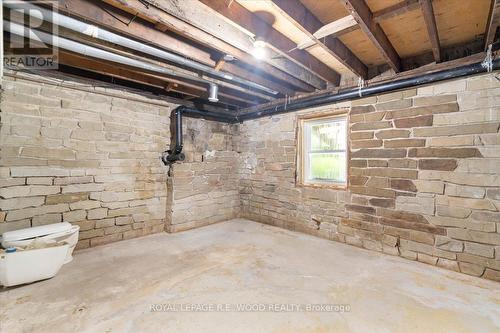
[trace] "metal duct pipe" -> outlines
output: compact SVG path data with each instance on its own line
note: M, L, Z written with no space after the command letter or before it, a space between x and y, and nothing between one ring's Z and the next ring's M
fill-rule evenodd
M485 72L487 71L486 67L481 63L475 63L459 67L422 75L414 77L396 80L391 82L383 83L360 89L356 88L352 88L341 90L337 93L303 98L298 99L286 104L273 105L260 110L242 114L238 116L238 121L243 121L278 114L291 112L312 107L325 105L347 100L353 100L398 90L405 89L426 84L438 82ZM496 58L492 64L494 70L500 69L500 58Z
M204 111L184 106L179 106L173 111L173 115L175 118L175 143L174 148L168 150L163 153L161 158L163 163L166 165L171 165L178 161L182 161L186 158L182 151L183 147L183 142L182 119L184 115L195 118L203 118L209 120L213 120L226 123L234 123L238 121L237 117L229 114L220 113L218 112Z
M170 69L120 55L94 47L90 46L64 38L51 35L41 31L35 31L13 22L3 21L3 28L11 33L22 37L29 36L34 39L59 48L83 55L122 64L162 74L198 82L205 84L209 86L209 93L214 90L213 86L217 86L213 82L191 75L176 72ZM217 96L218 89L215 89L215 98L209 101L218 101Z
M278 95L277 91L268 88L259 84L236 77L228 73L217 71L210 67L185 58L181 56L153 47L119 35L104 29L98 27L55 12L52 12L46 9L23 2L5 2L3 5L13 10L21 10L26 11L30 15L36 15L37 11L43 14L43 18L52 23L65 28L90 36L97 39L115 44L147 54L205 73L223 80L230 81L236 84L259 90L272 95Z
M211 102L218 102L218 86L214 84L211 84L209 88L209 93L208 100Z

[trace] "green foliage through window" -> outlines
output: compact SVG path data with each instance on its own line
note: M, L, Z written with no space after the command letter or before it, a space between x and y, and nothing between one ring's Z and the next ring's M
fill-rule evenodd
M338 117L334 118L329 118L304 121L303 136L305 150L303 153L305 165L304 175L306 183L345 183L347 174L347 130L346 117Z

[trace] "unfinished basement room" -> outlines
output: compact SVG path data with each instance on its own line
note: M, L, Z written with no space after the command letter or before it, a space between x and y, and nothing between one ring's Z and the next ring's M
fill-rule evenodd
M500 333L500 0L2 0L0 34L0 333L244 332L427 333Z

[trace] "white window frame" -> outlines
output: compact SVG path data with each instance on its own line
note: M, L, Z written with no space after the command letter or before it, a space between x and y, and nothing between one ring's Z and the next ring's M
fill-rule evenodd
M298 139L297 162L297 177L296 182L298 185L314 187L328 187L346 189L348 182L349 170L348 166L349 162L349 120L347 110L343 110L332 113L313 116L309 115L303 116L298 118ZM345 175L345 182L332 181L326 180L309 180L307 176L310 163L310 125L338 120L342 118L345 122L346 144L345 149L337 150L332 150L318 151L315 153L345 153L345 160L346 164Z

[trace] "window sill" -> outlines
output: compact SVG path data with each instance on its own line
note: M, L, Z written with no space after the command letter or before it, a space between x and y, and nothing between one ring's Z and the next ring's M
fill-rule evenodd
M347 190L347 184L342 184L314 183L296 183L296 187L304 187L311 188L326 189L343 190Z

